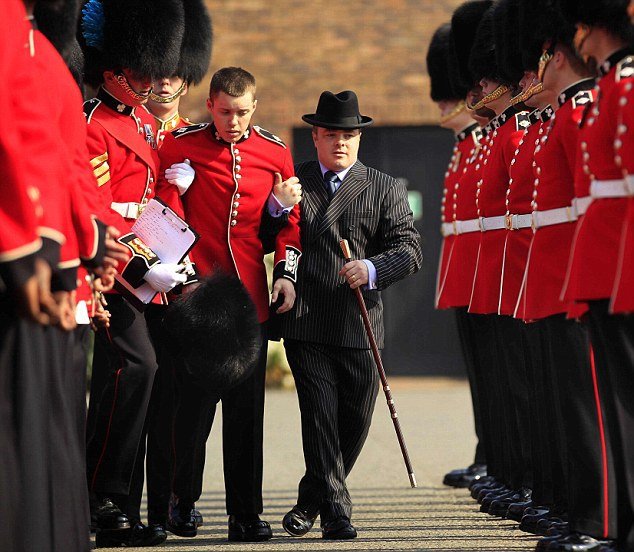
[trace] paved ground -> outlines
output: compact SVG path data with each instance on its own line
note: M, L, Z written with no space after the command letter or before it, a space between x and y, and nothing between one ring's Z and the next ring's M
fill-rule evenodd
M449 469L470 464L474 443L467 383L442 380L391 380L391 386L419 486L411 490L382 392L379 396L372 429L365 447L349 479L349 487L354 503L353 522L359 533L359 538L353 541L333 543L321 540L317 529L300 539L288 537L281 527L281 517L295 502L296 485L303 471L299 415L296 397L294 391L269 391L267 395L266 418L264 489L265 509L263 517L271 523L275 534L272 541L254 545L226 543L226 523L219 433L215 428L209 441L204 494L198 505L206 522L194 540L170 536L165 544L152 550L160 551L253 550L263 551L280 550L400 550L489 551L533 550L536 539L518 530L514 522L503 521L478 512L477 505L464 490L449 489L441 484L443 474Z

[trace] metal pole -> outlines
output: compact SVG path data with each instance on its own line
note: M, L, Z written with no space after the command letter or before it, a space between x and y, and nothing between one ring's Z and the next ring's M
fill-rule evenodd
M416 488L417 486L415 477L402 432L395 405L391 392L375 338L370 322L368 313L360 288L355 288L354 290L361 313L366 332L368 336L375 361L380 377L383 389L404 460L407 469L410 482L412 488ZM351 261L351 254L347 240L343 239L339 241L346 263Z

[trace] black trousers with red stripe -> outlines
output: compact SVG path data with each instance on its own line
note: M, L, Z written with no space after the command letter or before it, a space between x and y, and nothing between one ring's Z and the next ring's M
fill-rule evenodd
M604 428L602 422L605 415L605 410L599 399L595 368L591 362L591 352L587 326L566 318L564 314L548 317L542 321L547 331L546 352L550 368L550 380L546 383L554 389L559 419L555 426L558 431L557 441L563 445L563 453L558 459L564 467L566 481L568 518L572 530L598 538L615 537L614 526L610 526L605 500L609 497L607 453Z
M108 297L108 309L112 314L110 328L98 330L95 341L87 433L87 473L89 490L99 497L110 497L134 520L138 519L144 473L143 462L145 447L146 416L157 365L156 358L144 316L133 308L122 296L113 294Z
M607 511L610 518L610 527L616 524L617 539L623 550L634 550L634 315L610 315L608 300L589 301L590 309L589 323L591 340L594 349L599 391L606 413L605 419L606 437L608 444L608 462L613 462L608 474L611 478L607 500Z

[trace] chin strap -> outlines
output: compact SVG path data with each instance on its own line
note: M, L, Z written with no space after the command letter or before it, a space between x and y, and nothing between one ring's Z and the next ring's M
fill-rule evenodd
M555 55L551 46L543 51L539 59L537 77L538 82L534 85L530 86L519 94L511 99L510 104L512 105L516 105L525 101L535 94L540 94L543 90L543 79L546 68Z
M511 89L506 85L499 85L495 90L485 96L478 102L474 105L467 104L466 107L471 111L476 111L480 109L493 101L498 99Z
M173 94L169 96L165 97L160 96L155 94L151 91L149 96L151 100L157 103L165 104L170 103L178 99L184 90L186 85L185 80L183 82L177 91Z
M532 86L521 92L510 100L510 105L516 105L520 103L524 102L534 95L543 92L543 83L539 82Z
M144 94L140 94L133 90L130 86L125 75L118 73L120 74L113 75L118 85L133 99L138 102L143 102L149 98L151 94L151 92L145 95Z
M462 100L448 113L444 115L441 115L440 119L440 123L443 124L449 121L454 118L461 113L466 110L467 106L466 105L466 101Z

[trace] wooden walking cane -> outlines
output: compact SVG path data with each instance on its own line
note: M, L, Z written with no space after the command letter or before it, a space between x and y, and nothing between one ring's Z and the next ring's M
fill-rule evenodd
M354 290L361 313L366 332L368 336L375 361L381 380L383 389L404 460L407 469L410 482L412 489L417 487L416 480L400 425L395 405L387 379L374 334L371 325L367 309L360 288L355 288ZM346 262L350 262L352 259L347 239L342 239L339 243Z

